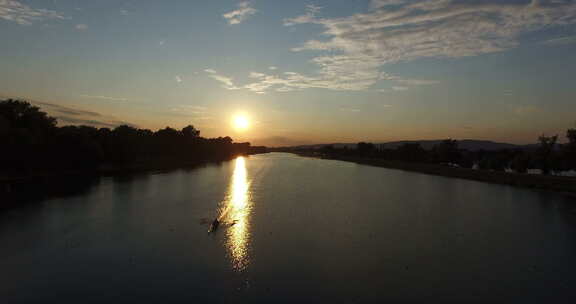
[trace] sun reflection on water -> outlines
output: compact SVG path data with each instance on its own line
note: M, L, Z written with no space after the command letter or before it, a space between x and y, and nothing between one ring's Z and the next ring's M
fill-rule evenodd
M250 191L250 184L247 175L246 165L244 157L238 157L235 161L235 165L232 178L227 196L224 202L224 210L220 219L232 225L227 231L226 245L228 249L234 269L240 271L245 269L249 262L248 245L250 237L250 226L249 219L251 210Z

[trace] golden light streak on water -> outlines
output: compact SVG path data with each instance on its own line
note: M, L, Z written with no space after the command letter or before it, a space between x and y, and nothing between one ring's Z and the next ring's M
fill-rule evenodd
M250 188L250 183L247 176L245 158L241 156L235 159L235 165L229 191L224 206L224 211L220 219L232 225L227 231L226 243L233 267L239 271L244 270L249 263L249 255L248 251L250 236L250 215L251 211Z

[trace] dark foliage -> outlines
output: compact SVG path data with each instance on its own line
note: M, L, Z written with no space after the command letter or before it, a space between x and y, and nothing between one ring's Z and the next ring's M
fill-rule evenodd
M569 142L563 147L561 161L563 168L576 168L576 129L567 129L566 136Z
M552 161L554 157L553 153L556 146L558 135L549 137L543 135L538 138L539 142L539 146L537 150L536 156L536 160L538 167L542 169L542 173L546 175L549 174L554 165Z
M357 144L357 154L364 156L370 156L374 153L376 149L374 144L370 143L361 142Z
M235 155L266 152L266 147L251 147L249 143L234 143L230 137L202 138L199 131L191 125L179 130L168 127L155 132L124 125L111 129L86 126L70 126L56 127L56 120L28 102L9 99L0 101L0 170L4 172L30 172L40 170L94 170L106 165L119 166L190 163L211 160L222 160Z
M461 152L458 148L458 141L450 139L446 139L441 142L433 147L432 152L436 160L441 163L450 164L455 164L459 162L461 158Z
M383 145L364 142L357 143L356 149L350 149L346 147L338 148L333 145L325 145L319 150L299 150L302 152L319 153L328 157L336 157L340 156L369 158L415 163L440 164L446 166L466 168L474 168L482 170L501 171L511 170L518 173L528 173L528 169L540 169L543 174L568 170L576 170L576 129L569 129L566 134L569 143L562 145L557 144L558 136L539 136L540 145L534 147L528 146L523 149L504 149L493 151L478 150L472 151L460 149L457 140L449 139L444 140L429 149L425 149L418 143L405 143L395 148L387 148ZM285 151L285 148L278 151Z

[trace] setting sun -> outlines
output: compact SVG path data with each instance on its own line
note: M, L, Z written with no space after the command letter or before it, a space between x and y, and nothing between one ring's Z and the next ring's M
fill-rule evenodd
M122 295L133 302L271 302L445 303L576 303L576 53L576 0L297 0L283 1L229 0L223 1L159 0L0 0L0 131L0 245L0 303L77 303L75 296L90 295L93 302L111 302Z
M232 124L234 129L238 131L243 131L249 128L250 126L250 122L248 118L244 115L238 115L234 117L233 120Z

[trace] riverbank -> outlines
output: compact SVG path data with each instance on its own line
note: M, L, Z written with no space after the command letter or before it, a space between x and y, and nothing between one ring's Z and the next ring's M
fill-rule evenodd
M333 156L329 157L318 153L302 152L290 152L302 156L338 160L373 166L409 171L441 176L479 181L541 190L559 192L576 198L576 177L537 175L512 173L449 167L435 164L415 163L369 158L345 156Z
M84 191L96 184L100 177L119 176L124 176L182 169L192 169L212 164L216 164L233 159L240 155L235 155L230 157L221 159L207 159L183 162L166 160L162 161L144 162L120 165L105 164L93 169L74 170L40 171L14 173L10 174L6 173L0 173L0 209L13 207L21 204L46 198L71 195ZM247 155L259 154L261 153L253 153Z

